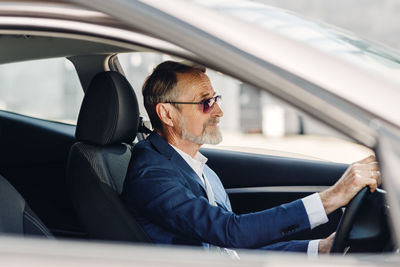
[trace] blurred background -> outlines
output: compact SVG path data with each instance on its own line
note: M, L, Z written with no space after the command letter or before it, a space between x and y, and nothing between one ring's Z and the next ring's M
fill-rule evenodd
M224 140L217 148L246 152L324 160L349 163L360 159L374 152L369 149L353 142L338 132L277 99L267 93L242 82L212 70L206 70L217 93L223 95L222 109L225 115L221 122ZM8 64L0 66L0 77L2 84L0 91L0 109L49 120L72 124L76 123L83 94L77 75L71 63L66 58ZM400 1L390 0L375 1L371 0L257 0L262 3L292 11L305 17L346 29L361 37L375 41L396 49L400 49L400 29L398 25L400 9ZM145 78L157 64L172 57L156 53L129 53L118 56L126 76L135 90L140 103L142 103L141 87ZM50 74L46 80L37 80L38 73L45 71ZM141 108L142 117L147 118L145 110ZM30 101L37 97L42 101ZM34 91L30 90L34 86Z
M258 2L292 11L298 14L324 22L348 30L357 34L358 36L385 44L396 49L400 49L400 29L399 25L400 1L396 0L382 0L378 1L374 0L256 0Z

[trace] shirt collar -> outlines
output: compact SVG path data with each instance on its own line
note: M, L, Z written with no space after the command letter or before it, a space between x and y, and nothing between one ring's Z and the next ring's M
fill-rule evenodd
M205 165L208 159L203 155L199 152L196 153L194 157L192 157L188 154L176 147L172 145L171 145L176 151L185 161L195 172L201 179L202 180L203 180L202 176L204 168Z

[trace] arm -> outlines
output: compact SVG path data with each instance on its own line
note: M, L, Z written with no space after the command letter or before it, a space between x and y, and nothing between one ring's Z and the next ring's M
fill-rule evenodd
M137 178L127 181L126 185L127 195L131 196L125 200L128 206L132 205L144 216L170 231L219 246L242 248L256 248L261 247L278 239L310 228L308 218L303 205L300 200L271 209L249 214L239 215L226 211L219 207L211 206L206 198L196 196L179 178L177 174L167 170L154 168Z

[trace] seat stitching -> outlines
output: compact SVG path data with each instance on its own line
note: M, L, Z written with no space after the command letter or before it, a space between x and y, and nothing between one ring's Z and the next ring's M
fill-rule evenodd
M47 236L51 235L50 234L38 220L30 214L28 212L24 211L24 217L25 217L30 221L37 227L42 231L42 233L46 235Z
M39 221L30 214L26 212L24 212L24 217L25 217L37 227L44 233L47 234L47 230L46 232L44 228L39 222Z
M95 175L99 177L101 182L105 184L110 185L110 182L106 175L105 176L99 165L99 160L97 155L92 153L89 151L87 150L92 150L92 148L88 145L84 143L82 143L82 146L77 146L78 149L83 155L85 159L89 164L93 163L92 168L89 169L95 174Z

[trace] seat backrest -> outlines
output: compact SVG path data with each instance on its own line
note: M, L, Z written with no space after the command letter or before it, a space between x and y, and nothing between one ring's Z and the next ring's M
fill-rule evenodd
M31 209L27 204L24 199L17 191L4 177L0 176L0 233L30 236L39 236L49 238L53 238L52 234Z
M124 76L116 72L101 72L95 76L89 86L84 98L79 115L76 131L77 142L71 147L67 169L67 181L69 185L70 193L77 215L90 238L108 240L140 242L150 242L150 240L136 221L125 207L120 198L122 188L131 156L131 145L136 136L139 123L139 113L137 99L131 86Z

